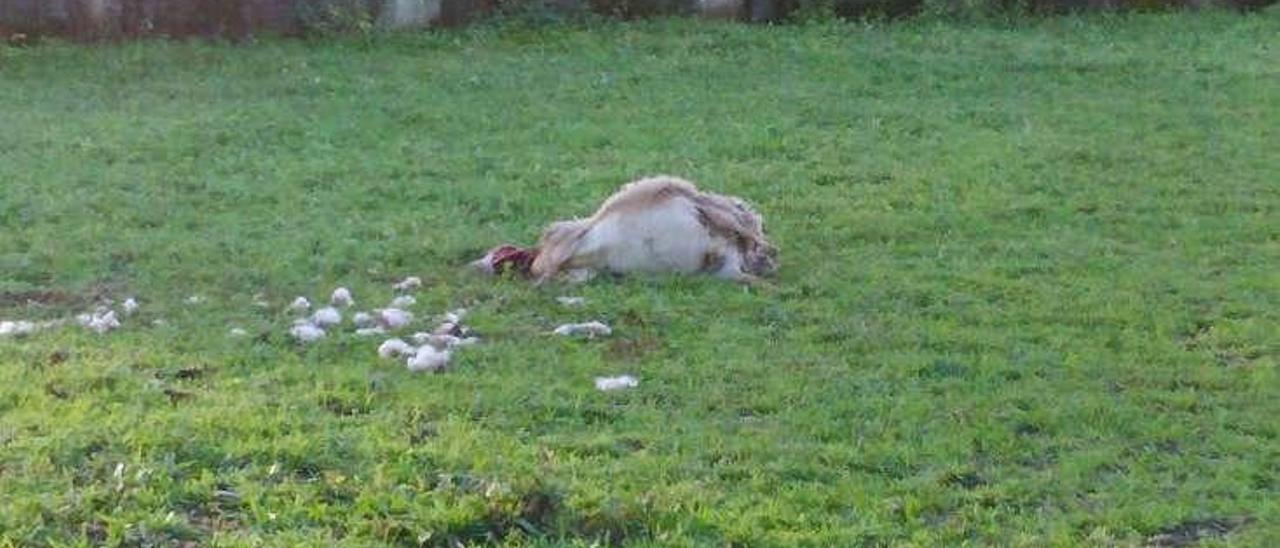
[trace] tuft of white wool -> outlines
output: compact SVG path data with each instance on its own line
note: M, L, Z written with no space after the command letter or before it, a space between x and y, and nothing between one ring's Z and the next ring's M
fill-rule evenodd
M359 328L367 328L374 327L377 322L374 316L366 312L358 312L353 315L353 323Z
M362 337L372 336L385 334L387 332L384 328L375 326L375 327L360 328L355 331L356 335Z
M139 309L139 305L133 297L128 297L122 304L122 308L123 312L127 315L132 315Z
M409 291L419 289L422 285L422 280L416 276L410 276L399 282L394 284L393 288L398 291Z
M337 287L331 295L330 303L335 306L344 307L351 306L354 302L353 296L348 288L344 287Z
M458 324L447 321L438 326L432 331L433 335L447 336L456 336L460 334L462 330Z
M259 292L254 295L253 298L254 299L252 304L256 307L263 308L267 308L271 305L263 293Z
M460 324L469 311L465 308L459 308L444 314L443 321Z
M311 307L311 303L305 297L299 296L289 305L289 310L295 312L301 312L309 310Z
M293 337L301 342L306 343L314 342L326 336L325 331L319 327L309 323L296 323L290 331L290 333Z
M39 329L38 325L32 322L19 320L20 321L4 321L0 322L0 337L9 336L17 337L29 335Z
M444 335L421 332L412 335L414 342L420 345L430 345L440 349L450 349L474 345L479 342L479 338L475 337L462 338L451 335Z
M573 297L563 296L556 299L561 305L571 307L581 306L586 303L584 297Z
M316 311L313 315L312 319L312 323L322 328L326 328L340 324L342 320L341 314L336 308L330 307L326 307Z
M614 377L597 377L594 379L596 390L605 391L611 391L637 387L639 383L638 379L630 375L622 375Z
M446 350L439 350L429 345L425 345L418 349L416 353L407 359L406 363L409 370L414 372L429 371L439 371L447 366L450 358L450 352Z
M405 326L412 322L413 318L413 314L409 312L396 308L379 309L377 312L378 323L388 329L397 329Z
M203 297L196 295L191 295L184 301L190 305L195 305L199 304L203 302Z
M113 329L117 328L121 325L116 316L114 311L108 310L107 311L93 314L89 316L87 323L81 318L82 324L89 329L99 334L104 334Z
M229 330L229 336L236 337L243 337L248 335L247 331L243 329L238 327L234 327Z
M397 338L385 340L379 347L377 351L379 356L384 359L402 356L411 356L417 352L416 348L402 340Z
M416 304L416 298L410 295L401 295L392 300L389 306L393 308L407 308Z
M450 335L431 335L425 339L424 343L432 346L438 349L445 350L454 348L461 339Z
M560 325L552 333L562 336L571 336L581 334L587 335L590 339L596 336L606 336L611 335L612 331L610 327L603 323L598 321L594 321L585 323Z

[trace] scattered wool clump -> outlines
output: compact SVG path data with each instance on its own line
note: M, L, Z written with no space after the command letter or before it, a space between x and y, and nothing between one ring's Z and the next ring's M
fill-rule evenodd
M98 334L104 334L109 331L117 328L121 325L114 311L101 308L91 314L82 314L77 316L77 320L81 325Z
M140 307L136 300L132 297L125 300L122 304L122 308L123 312L127 315L131 315L135 313Z
M234 327L229 330L229 335L233 337L243 337L248 335L247 331L243 329L238 327Z
M409 291L419 289L422 285L422 280L416 276L410 276L398 283L394 284L393 288L398 291Z
M452 336L456 337L462 335L464 330L459 324L446 321L438 326L432 333L433 335L442 336Z
M203 302L203 297L196 295L192 295L187 298L185 302L190 305L195 305L199 304Z
M312 318L312 323L322 328L326 328L340 324L342 320L341 314L336 308L330 307L326 307L316 311Z
M363 337L379 335L385 334L386 331L383 327L374 327L360 328L356 330L355 334L358 336Z
M424 344L428 344L438 349L447 350L455 348L462 339L454 336L446 335L442 336L438 335L432 335L426 339Z
M354 300L350 290L345 287L339 287L333 291L330 301L333 306L344 307L350 306L354 304Z
M598 336L606 336L611 335L612 331L610 327L603 323L598 321L593 321L585 323L560 325L552 333L562 336L571 336L581 334L587 335L590 339Z
M40 326L32 322L19 320L20 321L4 321L0 322L0 337L5 336L12 336L17 337L29 335L38 330Z
M571 307L581 306L586 303L584 297L573 297L564 296L556 298L560 304L564 306Z
M266 308L270 307L270 304L263 293L259 292L254 295L252 304L256 307L261 308Z
M611 391L637 387L639 383L638 379L630 375L622 375L615 377L597 377L594 379L596 388L601 391Z
M470 328L460 324L468 311L464 308L459 308L444 314L441 322L433 331L414 333L414 340L420 344L430 344L436 348L450 350L455 348L474 345L479 342L479 338L472 336Z
M305 297L299 296L289 305L289 310L296 312L301 312L309 310L311 307L311 303Z
M401 295L392 300L389 306L393 308L401 308L401 309L410 307L416 304L416 298L410 295Z
M357 328L370 328L375 327L377 322L374 316L366 312L358 312L353 315L353 322Z
M326 336L325 331L319 327L309 323L299 323L294 325L290 332L293 337L299 341L305 343L309 343L314 342Z
M405 326L412 322L414 314L397 308L387 308L378 311L378 323L388 329L397 329Z
M429 345L424 345L411 357L407 359L406 363L409 370L414 372L429 371L433 372L441 370L447 366L450 358L450 352L446 350L442 351L435 348Z
M403 340L396 338L385 340L380 346L377 351L379 356L384 359L402 356L410 356L416 353L417 349Z

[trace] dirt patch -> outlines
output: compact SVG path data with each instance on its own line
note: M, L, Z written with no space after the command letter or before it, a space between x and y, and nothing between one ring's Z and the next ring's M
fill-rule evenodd
M31 306L67 306L83 302L82 297L67 292L52 290L34 290L30 291L0 291L0 308L7 308Z
M163 388L163 393L167 396L171 404L175 405L179 403L191 400L195 398L195 394L192 392L169 387Z
M634 338L621 338L611 340L605 352L611 360L620 361L632 361L640 359L650 354L664 350L664 344L660 338L650 335L644 335Z
M941 479L942 484L949 487L958 487L966 490L970 490L987 484L986 480L976 473L971 471L966 471L962 472L951 472Z
M123 284L110 282L96 282L79 291L70 291L58 289L7 290L0 290L0 310L11 309L42 309L55 312L64 312L83 311L112 297L122 298L125 288Z
M1176 547L1193 546L1204 540L1224 537L1250 522L1251 518L1239 517L1231 518L1212 518L1197 520L1187 520L1161 530L1147 539L1147 546L1156 547Z

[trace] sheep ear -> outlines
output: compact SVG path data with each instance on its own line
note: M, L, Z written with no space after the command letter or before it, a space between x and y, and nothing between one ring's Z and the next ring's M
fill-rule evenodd
M588 223L584 221L564 221L554 223L544 232L538 247L537 255L531 267L531 273L541 282L551 278L561 270L565 263L571 259L588 227Z
M704 198L696 203L699 219L710 231L729 237L735 240L748 242L759 245L764 243L764 238L757 227L747 223L729 207L718 201Z

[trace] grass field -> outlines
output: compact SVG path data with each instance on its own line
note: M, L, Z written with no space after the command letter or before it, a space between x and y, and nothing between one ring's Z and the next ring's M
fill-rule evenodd
M0 51L0 320L49 319L86 311L100 300L137 296L143 309L106 336L70 326L0 343L0 545L134 544L325 545L480 543L706 545L1091 545L1193 542L1280 545L1280 12L1256 15L1196 14L1045 20L1006 27L918 22L887 26L819 25L772 28L672 22L538 30L498 28L332 42L269 41L245 46L156 42L87 48L56 44ZM774 286L753 291L705 279L601 279L578 288L470 278L460 267L497 242L530 243L548 220L586 214L623 181L651 173L673 173L756 202L784 261ZM287 338L293 296L322 300L339 284L352 288L361 310L387 303L392 282L410 274L425 278L414 309L421 317L465 305L485 343L457 354L452 372L423 376L374 354L378 341L341 334L304 348ZM594 318L616 328L611 338L571 341L546 335L556 324ZM592 377L626 372L642 379L632 391L596 392ZM557 305L560 295L585 296L582 310ZM261 291L273 307L250 304Z

